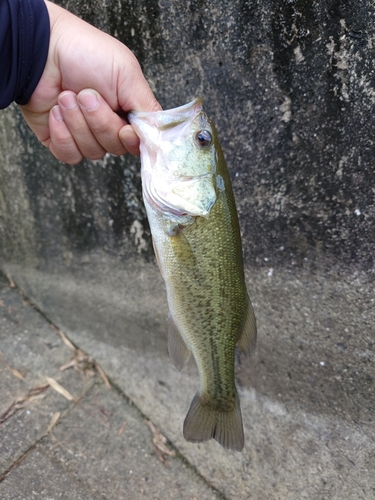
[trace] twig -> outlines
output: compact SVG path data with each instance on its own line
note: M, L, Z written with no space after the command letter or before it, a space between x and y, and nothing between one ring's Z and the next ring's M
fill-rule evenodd
M36 387L31 389L23 396L12 403L8 408L0 417L0 425L2 424L18 411L26 406L31 402L39 399L43 399L45 396L43 393L49 388L49 384L44 385Z

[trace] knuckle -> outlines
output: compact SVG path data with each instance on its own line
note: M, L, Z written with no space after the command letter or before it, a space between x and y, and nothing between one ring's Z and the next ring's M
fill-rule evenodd
M97 136L101 135L102 136L109 136L113 134L113 124L110 119L103 119L103 116L98 114L98 116L94 119L88 120L90 124L90 128L94 135Z

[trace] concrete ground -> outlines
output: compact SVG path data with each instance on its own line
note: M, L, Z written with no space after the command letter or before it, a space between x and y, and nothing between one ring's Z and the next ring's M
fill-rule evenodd
M1 500L58 499L88 500L93 499L186 499L207 500L223 498L219 492L213 489L164 437L159 431L109 380L94 360L77 349L15 288L0 275L0 496Z
M375 500L375 443L374 330L375 318L373 278L365 275L320 274L263 269L247 276L259 327L257 354L249 361L240 358L236 371L244 423L246 444L242 453L225 450L213 441L199 445L186 442L182 436L182 423L191 399L198 386L196 366L191 361L180 374L167 356L165 325L166 305L162 282L156 266L144 264L142 272L129 261L126 271L114 262L91 258L88 270L82 266L54 273L7 266L8 281L0 278L0 499L11 499L164 499L325 500ZM12 283L13 279L37 305L38 311Z

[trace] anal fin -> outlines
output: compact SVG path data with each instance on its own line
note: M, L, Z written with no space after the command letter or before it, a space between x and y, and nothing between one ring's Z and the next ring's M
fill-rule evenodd
M181 371L188 361L191 353L190 349L188 348L179 331L171 315L169 315L168 320L168 351L171 358L176 368Z
M251 302L249 297L247 297L247 309L244 323L242 332L240 337L237 343L241 350L247 357L250 356L255 349L257 337L257 331L256 320Z

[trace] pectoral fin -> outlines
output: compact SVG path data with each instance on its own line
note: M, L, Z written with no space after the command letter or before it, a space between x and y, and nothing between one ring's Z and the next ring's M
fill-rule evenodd
M158 250L154 240L154 238L152 238L152 242L155 255L158 267L162 277L163 277L164 281L165 279L161 262Z
M176 368L181 371L188 361L191 353L190 349L188 348L179 331L172 317L169 314L168 321L168 351L171 358Z
M250 356L255 349L256 344L257 334L256 320L252 306L248 296L248 301L247 310L244 323L242 332L240 338L237 343L241 350L246 356Z

